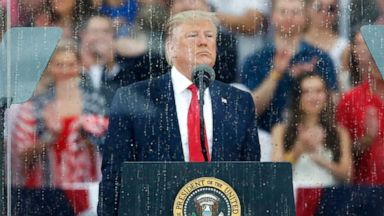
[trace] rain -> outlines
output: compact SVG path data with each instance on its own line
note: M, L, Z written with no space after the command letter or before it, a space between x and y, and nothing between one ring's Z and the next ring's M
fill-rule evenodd
M200 216L313 215L384 215L384 51L384 0L80 0L0 0L0 138L0 215L30 216L51 215L75 216L118 215Z

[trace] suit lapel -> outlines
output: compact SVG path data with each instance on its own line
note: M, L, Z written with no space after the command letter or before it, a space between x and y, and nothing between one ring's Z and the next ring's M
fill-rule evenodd
M169 158L163 158L168 161L184 161L184 159L182 147L181 138L177 116L176 106L175 104L174 93L170 73L160 77L159 86L155 89L159 90L154 93L159 93L161 103L160 104L160 108L161 112L164 112L165 116L165 121L159 121L159 128L163 128L163 134L161 134L165 139L167 144L160 148L164 151L162 153Z
M226 104L226 99L221 96L222 94L219 87L218 87L216 82L215 82L211 85L210 90L210 92L212 104L213 122L213 137L212 152L211 157L213 162L214 161L221 160L224 141L225 137L224 136L224 131L225 126L223 124L225 106L224 101Z

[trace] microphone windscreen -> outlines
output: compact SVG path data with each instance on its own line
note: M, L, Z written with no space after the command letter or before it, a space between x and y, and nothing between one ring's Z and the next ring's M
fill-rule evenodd
M211 85L212 83L215 79L215 72L211 66L204 64L200 64L195 67L192 72L192 82L197 86L200 88L199 85L201 78L202 80L204 85L203 87L204 89Z

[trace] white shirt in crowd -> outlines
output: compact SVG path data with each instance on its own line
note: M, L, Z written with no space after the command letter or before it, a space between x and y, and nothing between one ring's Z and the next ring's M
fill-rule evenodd
M97 65L92 65L89 70L88 72L91 78L92 84L95 89L99 89L101 85L101 83L102 75L105 69L106 68L101 65ZM117 75L120 70L120 66L117 64L115 64L112 69L112 70L107 72L108 77L106 78L108 79L112 79Z

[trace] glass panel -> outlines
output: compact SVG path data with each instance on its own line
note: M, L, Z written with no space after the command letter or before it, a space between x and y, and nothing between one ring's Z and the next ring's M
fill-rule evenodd
M41 76L47 65L62 34L62 29L50 27L42 28L19 27L17 28L13 28L9 31L5 33L5 37L0 46L0 59L2 67L0 67L0 98L12 98L12 103L20 103L25 101L30 98Z
M5 112L10 102L14 103L20 103L25 101L31 97L39 80L49 61L62 34L62 30L58 28L42 28L20 27L18 28L12 28L5 33L0 48L0 61L2 66L0 69L0 90L1 106L0 110L1 120L1 125L3 125ZM3 142L4 138L3 127L1 127L1 141L0 152L3 156L0 161L2 177L1 175L1 183L1 197L8 193L7 199L1 199L2 215L10 214L11 194L11 178L12 174L11 161L11 151L4 155L4 146ZM7 146L5 149L12 149L11 135L7 134ZM11 170L5 173L4 170ZM4 190L6 185L7 191ZM5 211L7 208L7 213Z
M366 25L361 28L361 31L364 38L364 40L368 47L370 52L371 53L380 72L383 78L384 76L384 26L382 25Z

